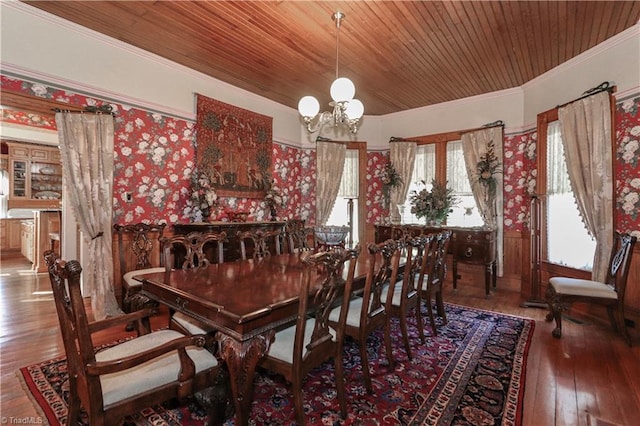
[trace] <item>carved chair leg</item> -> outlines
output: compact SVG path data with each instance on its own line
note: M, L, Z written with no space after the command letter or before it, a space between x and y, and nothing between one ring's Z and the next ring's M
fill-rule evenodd
M433 334L433 336L437 336L437 329L433 312L431 296L429 295L430 296L426 298L426 303L427 311L429 319Z
M425 342L424 327L421 310L421 302L420 298L417 298L418 302L416 308L415 306L416 319L416 323L421 341L424 345Z
M391 371L395 370L395 362L393 356L393 348L391 342L391 333L390 322L386 321L384 328L384 337L387 357Z
M372 385L369 368L367 352L367 347L366 338L360 340L359 345L360 347L361 363L363 374L363 378L365 383L366 389L368 394L373 394Z
M407 354L409 360L412 360L412 356L409 338L408 336L408 332L407 321L406 313L401 313L400 316L400 326L405 347Z
M631 338L628 329L625 323L624 316L624 309L618 306L610 307L607 308L612 325L614 329L622 334L625 340L629 347L632 347Z
M231 401L230 379L227 367L223 364L219 369L214 382L211 387L198 392L194 395L197 402L203 407L207 409L208 420L207 425L214 426L222 425L226 420L234 415L234 405Z
M443 294L442 289L439 289L436 293L436 300L438 315L442 318L443 322L443 325L446 325L448 322L445 309L443 298Z
M338 355L334 358L335 368L336 388L338 401L340 406L341 418L344 419L347 417L347 411L345 391L344 362L343 364L343 345L339 344L340 348Z
M559 297L556 292L552 285L548 285L546 293L546 300L549 308L549 312L545 319L548 323L549 322L555 319L556 327L552 332L552 336L556 338L560 338L562 333L562 312L565 308L559 299Z

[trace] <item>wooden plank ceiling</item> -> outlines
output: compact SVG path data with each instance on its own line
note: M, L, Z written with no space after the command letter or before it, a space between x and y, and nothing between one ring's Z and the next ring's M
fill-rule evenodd
M640 19L640 1L371 1L26 1L24 2L76 23L161 56L236 86L294 108L301 97L307 94L316 96L324 106L330 101L329 88L336 74L336 28L331 16L337 9L346 14L340 33L339 75L351 78L356 86L356 96L365 104L365 114L381 115L520 86L549 70L634 25Z

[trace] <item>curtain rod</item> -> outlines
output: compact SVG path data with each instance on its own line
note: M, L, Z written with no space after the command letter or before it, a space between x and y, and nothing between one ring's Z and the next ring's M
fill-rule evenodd
M319 136L317 136L315 141L316 143L321 142L326 142L340 144L347 144L350 142L348 141L338 141L330 139L325 137Z
M497 127L504 127L505 125L503 121L502 120L498 120L493 122L485 124L481 127L484 129L486 128Z
M81 110L66 110L59 108L52 108L52 111L59 112L73 112L99 114L109 114L115 117L116 113L113 111L113 107L109 104L105 104L98 106L86 106Z
M605 91L612 93L615 91L615 86L611 86L609 82L605 81L599 85L586 91L578 98L573 100L557 106L556 108L560 108L588 97Z
M389 141L390 142L415 142L417 143L419 141L409 139L401 138L393 136L392 136Z

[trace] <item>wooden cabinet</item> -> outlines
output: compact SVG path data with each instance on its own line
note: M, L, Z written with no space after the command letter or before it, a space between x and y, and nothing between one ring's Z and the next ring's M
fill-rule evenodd
M62 168L60 162L60 155L58 147L53 147L13 142L7 142L9 154L9 175L10 179L8 203L8 208L60 209L62 194Z
M194 231L203 232L214 232L218 233L224 231L227 235L227 240L224 244L224 258L225 262L241 259L240 241L235 237L239 231L258 230L267 231L279 229L283 229L285 222L211 222L209 223L199 223L177 224L173 225L174 233L184 235ZM206 253L209 260L213 262L217 262L215 253ZM252 257L252 247L249 246L247 256ZM269 248L273 253L274 246Z
M35 226L33 221L21 221L21 254L33 263L35 258L35 243L34 232Z
M484 266L486 295L489 295L491 287L496 288L496 231L479 228L461 228L453 227L435 228L417 225L376 225L376 242L381 242L391 238L396 239L406 234L415 235L426 233L438 232L443 229L452 230L452 239L448 249L452 257L453 289L457 287L458 272L457 267L459 263Z
M12 218L7 218L5 219L0 219L0 250L5 251L17 251L21 249L21 223L26 219Z

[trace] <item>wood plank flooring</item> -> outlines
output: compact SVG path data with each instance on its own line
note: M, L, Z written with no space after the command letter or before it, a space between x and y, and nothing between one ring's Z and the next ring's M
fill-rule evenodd
M445 292L445 301L535 319L536 323L533 340L529 353L525 388L523 425L636 425L640 414L640 331L631 329L633 347L629 348L620 336L613 332L603 313L602 320L581 316L581 312L572 312L572 316L583 323L563 321L563 338L555 339L550 335L553 325L544 321L546 310L521 307L519 289L502 287L499 279L497 292L488 297L484 296L483 282L481 278L474 282L460 282L455 293L449 284ZM33 275L25 259L19 256L1 258L0 267L0 415L9 422L33 416L39 423L37 410L20 384L16 372L21 367L55 357L64 355L58 324L47 275ZM108 343L128 334L123 331L116 333L105 333L97 335L95 344ZM158 327L167 323L166 315L154 317L153 326Z

